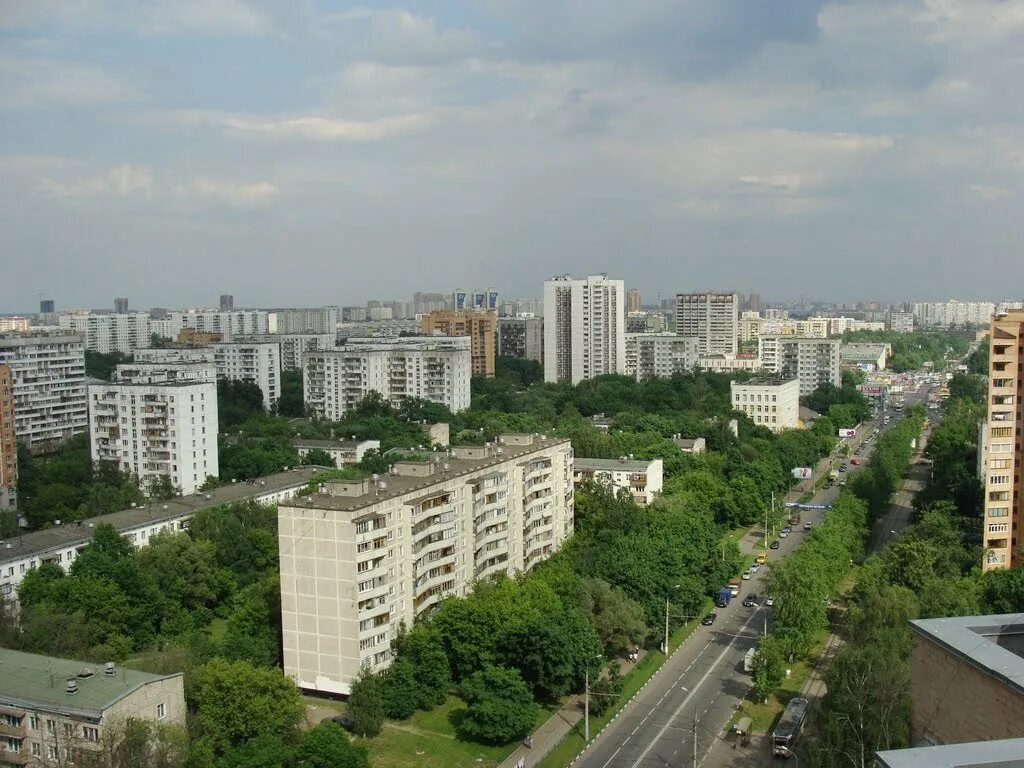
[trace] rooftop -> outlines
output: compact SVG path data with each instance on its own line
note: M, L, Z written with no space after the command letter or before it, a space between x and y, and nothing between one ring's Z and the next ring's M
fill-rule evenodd
M105 674L104 665L33 654L0 648L0 706L58 710L62 712L99 718L103 710L145 684L176 677L182 674L158 675L128 669L118 666L114 676ZM74 695L66 693L65 684L69 678L75 678L79 689ZM78 677L91 669L92 676Z
M312 439L296 438L292 442L296 448L347 450L353 450L368 443L374 443L379 446L379 441L373 440L334 440Z
M743 382L737 381L731 381L731 387L746 386L768 386L773 387L784 386L793 383L799 383L799 379L795 378L790 379L779 377L755 377Z
M595 470L637 472L646 471L652 462L659 460L653 459L644 460L589 458L575 456L574 461L574 470Z
M21 535L7 540L0 545L0 563L19 560L55 549L86 544L92 537L92 530L97 524L107 523L122 531L150 523L155 524L192 514L201 509L236 502L295 487L305 486L321 468L305 466L253 480L223 486L206 493L200 493L93 517Z
M1024 738L986 741L894 750L881 751L876 754L878 768L1024 768Z
M427 490L436 485L507 462L514 461L559 446L570 446L568 438L549 438L537 437L529 446L507 443L496 446L500 454L492 444L485 457L473 459L462 459L447 455L440 467L436 461L433 473L428 475L400 475L390 474L379 477L387 487L377 490L371 484L368 493L356 496L332 495L325 493L314 494L292 502L289 506L342 511L356 511L388 499L392 499ZM484 446L459 446L463 448L481 448Z
M999 615L958 617L915 620L910 622L911 630L959 657L980 671L997 679L1018 694L1024 694L1024 614L1003 614Z

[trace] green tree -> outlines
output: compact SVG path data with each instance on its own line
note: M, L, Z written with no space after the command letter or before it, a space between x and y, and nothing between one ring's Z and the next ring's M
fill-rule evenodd
M446 700L452 684L450 666L439 631L427 624L421 623L408 632L402 630L392 645L397 660L406 660L411 663L416 684L416 706L425 710L442 703Z
M615 656L641 644L647 635L647 628L642 607L628 597L622 589L613 587L601 579L588 579L583 584L580 596L580 608L592 624L602 643L606 655Z
M325 450L319 448L315 448L308 451L301 459L303 465L312 466L336 467L336 464L332 456Z
M412 662L406 659L399 658L382 674L380 682L381 696L384 714L388 719L403 720L409 717L415 712L420 701L420 695Z
M216 763L216 768L289 768L295 765L296 749L276 735L268 734L261 734L237 746L228 748Z
M474 673L460 685L460 694L467 704L466 712L458 726L460 736L469 740L492 744L505 744L525 737L536 722L539 712L527 685L515 669L491 666Z
M281 393L276 403L276 412L282 416L293 417L301 417L305 415L305 406L303 394L303 372L299 369L282 369L281 374L280 389Z
M523 679L536 697L554 701L567 693L572 685L574 676L574 661L566 632L549 618L510 628L499 640L499 655L504 665L518 669Z
M342 728L329 720L325 720L315 727L304 733L298 748L299 765L305 768L369 768L370 763L367 748L353 744Z
M385 717L383 684L380 676L368 670L363 669L352 685L347 710L353 721L353 732L364 737L371 737L379 734Z
M778 638L772 635L765 635L759 642L754 656L752 674L754 683L753 690L756 697L762 701L766 701L769 695L779 688L783 681L785 673L785 661L783 644Z
M305 713L305 706L298 688L278 670L260 669L245 661L230 662L217 657L196 671L191 697L195 710L195 720L203 736L218 754L264 733L287 742L293 739L297 728Z

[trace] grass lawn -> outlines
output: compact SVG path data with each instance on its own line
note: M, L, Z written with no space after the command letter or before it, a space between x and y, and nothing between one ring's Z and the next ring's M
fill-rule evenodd
M616 704L602 715L590 718L590 727L591 741L615 714L653 675L665 663L666 657L658 651L653 651L645 656L623 679L623 692ZM565 737L555 747L541 762L537 763L537 768L563 768L581 752L585 745L583 737L583 720ZM680 643L690 635L699 624L698 618L682 626L671 637L671 648L678 648Z

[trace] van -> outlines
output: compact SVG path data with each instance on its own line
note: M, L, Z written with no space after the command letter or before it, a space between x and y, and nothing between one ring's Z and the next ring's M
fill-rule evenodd
M767 553L762 552L757 555L756 560L756 564L762 565L766 563L767 559Z

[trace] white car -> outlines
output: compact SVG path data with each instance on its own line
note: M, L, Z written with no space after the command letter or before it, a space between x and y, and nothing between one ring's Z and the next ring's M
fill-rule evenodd
M787 538L788 536L788 532L784 530L781 530L778 535L779 538Z
M749 566L749 570L751 573L755 573L759 571L760 565L759 564L755 562Z
M751 573L749 571L742 573L741 578L744 580L749 580L751 577Z
M766 605L770 607L774 606L775 602L773 597L769 596L766 600Z

